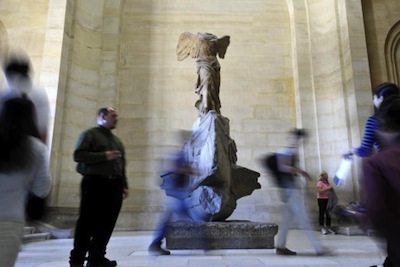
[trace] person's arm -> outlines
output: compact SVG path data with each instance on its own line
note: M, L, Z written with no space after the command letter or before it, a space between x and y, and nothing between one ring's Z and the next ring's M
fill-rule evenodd
M366 123L363 136L362 142L360 147L354 149L354 152L357 156L362 157L367 157L371 155L373 151L373 147L376 142L375 131L380 128L379 127L379 122L377 118L373 116L371 116L367 119Z
M45 198L49 194L51 187L51 177L49 169L49 158L47 148L44 144L40 143L38 147L37 151L35 151L35 155L37 158L35 169L32 182L31 182L29 190L36 196L41 198Z
M312 181L312 178L311 177L306 171L299 168L297 168L297 173L304 177L305 177L310 181Z
M305 171L297 167L293 166L293 157L292 155L277 153L277 162L279 171L289 174L296 175L294 174L299 174L309 179L310 180L312 180L309 174Z
M332 189L332 186L330 185L326 187L324 186L322 182L318 182L317 185L317 189L318 193L322 193L328 191Z
M125 169L126 164L125 153L124 147L122 146L122 142L121 145L122 159L121 157L123 169L122 171L123 175L123 187L125 191L126 189L126 198L128 195L128 183L126 175L126 167Z
M35 105L36 112L37 116L37 124L40 136L40 138L46 145L48 141L47 138L50 118L50 105L49 101L48 96L45 90L41 88L33 88L33 92L35 93L35 99L32 99Z
M113 153L112 155L108 155L112 151L95 151L93 148L95 141L99 142L99 140L95 140L94 133L90 130L86 130L88 131L83 132L78 139L74 153L73 158L74 156L74 161L89 164L97 163L106 161L118 157L117 153ZM106 141L103 143L106 144Z
M116 151L120 151L120 155L118 156L118 160L121 160L121 165L122 169L121 171L122 175L123 191L123 199L127 198L129 196L129 192L128 181L126 175L126 167L125 148L121 140L116 136L113 137L113 138L118 150Z

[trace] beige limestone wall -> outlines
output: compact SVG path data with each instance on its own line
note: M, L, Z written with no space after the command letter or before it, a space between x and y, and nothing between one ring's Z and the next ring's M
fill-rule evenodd
M231 41L225 59L221 59L221 113L230 119L231 135L238 147L238 164L260 172L262 189L254 191L252 195L239 200L238 207L230 219L242 219L267 222L279 222L281 202L276 188L258 163L258 159L264 154L285 144L286 131L295 126L308 128L311 137L302 150L301 165L306 168L315 179L321 170L326 170L333 176L339 162L341 153L358 144L364 121L371 110L368 63L361 6L360 1L297 1L253 0L251 5L244 1L201 1L79 0L61 1L42 1L49 9L41 15L42 24L35 27L43 32L42 49L52 53L41 53L41 81L51 84L50 88L58 87L54 96L55 117L52 150L52 173L55 180L49 203L52 207L77 209L79 202L79 187L80 177L75 171L72 153L77 137L84 129L95 125L95 113L102 105L114 105L119 112L120 120L116 133L124 142L127 150L130 197L125 201L117 229L152 229L163 204L163 193L159 188L159 161L169 150L179 147L172 135L176 129L190 129L197 116L194 104L197 98L194 89L197 76L195 61L190 58L177 62L175 51L179 35L184 32L210 32L218 36L230 35ZM356 169L351 180L342 191L344 200L354 199L357 191ZM314 184L309 184L309 207L316 211ZM63 21L60 14L66 14Z
M2 0L0 7L0 19L7 32L9 45L9 51L25 51L30 56L34 72L34 78L36 83L41 74L41 68L43 56L43 50L45 39L48 8L48 0L31 1L15 0ZM6 84L5 85L3 73L1 73L0 76L3 91Z
M51 146L53 131L55 107L58 89L59 67L61 59L61 45L65 14L65 7L66 1L53 0L27 1L14 1L3 0L0 6L0 20L6 30L8 42L8 53L18 53L22 52L29 56L32 64L33 76L35 87L40 87L46 90L48 95L51 108L50 121L48 137L48 145ZM4 91L7 85L2 71L0 74L0 91Z
M322 170L326 170L332 177L337 169L343 153L360 144L360 122L364 123L366 118L363 114L365 107L371 107L370 97L363 97L368 91L357 88L359 84L363 84L369 76L365 39L354 36L350 29L355 28L360 32L356 34L362 36L363 22L361 5L354 3L350 4L346 1L310 1L308 7L311 51L312 57L312 85L313 93L308 96L305 101L301 105L302 107L313 106L315 114L315 143L314 150L306 146L305 156L308 160L305 167L312 172L317 173ZM355 167L351 179L345 187L337 191L342 200L348 201L358 199L358 173ZM312 115L312 111L304 110L303 115L309 121ZM355 95L356 88L359 93ZM365 64L359 65L360 61ZM357 71L357 77L354 76Z
M399 61L399 48L395 44L397 58L389 58L394 54L390 54L387 45L393 37L392 35L398 35L399 30L400 16L400 2L395 0L386 0L378 1L369 0L365 1L362 1L365 20L369 62L371 70L371 78L372 86L375 86L387 80L395 82L398 84L400 81L400 73L393 74L390 65L394 63L393 61Z
M177 61L175 51L179 35L185 31L196 32L210 32L219 36L231 35L231 42L225 59L221 59L221 88L222 114L231 120L231 136L237 143L239 164L260 171L257 158L267 150L274 150L286 140L282 134L295 124L295 111L293 94L290 30L286 5L255 0L252 6L245 6L238 1L200 3L196 1L162 3L154 1L97 1L94 9L92 1L68 1L67 14L72 17L67 19L64 38L64 50L70 51L63 56L62 69L66 69L65 84L59 84L64 99L60 102L60 122L63 127L57 152L59 190L57 196L53 196L53 205L60 207L76 207L78 203L78 188L80 177L75 172L71 158L74 144L79 132L95 124L95 112L101 105L115 105L120 115L120 123L116 132L125 143L128 154L128 173L131 195L124 204L120 227L129 227L135 229L150 229L162 205L163 192L159 190L158 161L168 151L177 146L172 137L174 131L181 128L190 129L198 115L193 106L197 98L193 88L197 79L195 61L189 58L182 62ZM261 190L252 197L259 207L266 206ZM269 185L264 175L259 181L265 185ZM267 147L275 142L277 147Z

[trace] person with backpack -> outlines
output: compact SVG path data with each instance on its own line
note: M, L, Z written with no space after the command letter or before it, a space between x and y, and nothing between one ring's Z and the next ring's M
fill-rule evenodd
M26 218L25 211L25 196L27 192L30 192L38 197L43 198L49 194L51 187L51 178L49 166L49 157L47 151L47 147L37 138L33 136L31 127L34 123L35 110L31 101L23 98L12 98L5 101L0 116L0 145L1 149L0 158L0 201L1 205L0 210L0 266L14 266L16 260L22 244L24 227Z
M15 98L22 98L33 104L33 108L34 116L31 125L26 126L29 130L28 135L38 138L46 145L48 145L48 129L50 118L50 106L47 94L44 89L34 86L32 77L33 75L32 65L29 56L22 50L20 51L14 51L7 56L3 63L3 70L8 86L4 93L0 94L0 113L7 100ZM46 198L42 198L28 191L26 195L26 220L37 220L43 218L45 214L47 205ZM47 153L49 153L49 149L47 148Z
M188 217L188 206L185 202L185 198L189 195L189 183L190 175L198 172L192 168L190 163L187 158L185 151L182 149L177 152L172 154L172 160L171 165L168 171L162 173L163 182L160 187L164 189L167 195L164 210L159 218L153 235L153 239L148 248L149 255L171 255L170 251L162 248L162 240L166 238L167 231L169 222L173 222L174 217ZM191 131L182 130L176 133L180 143L187 143L191 135Z
M308 237L318 256L331 254L333 252L323 246L312 231L312 227L310 221L305 205L305 201L303 195L300 176L306 177L308 180L312 180L310 176L307 172L303 170L297 165L298 149L302 140L308 135L304 129L294 129L289 132L288 145L280 149L276 152L277 166L280 173L282 189L284 197L284 202L282 223L279 226L276 248L276 255L297 255L295 251L290 250L286 247L287 237L290 226L295 217L299 222L301 227L306 230Z
M49 144L48 131L50 120L50 105L47 93L44 89L33 84L32 74L33 72L31 62L29 56L22 51L12 53L7 57L3 65L3 69L8 85L7 89L0 97L0 111L4 102L8 99L19 97L29 99L34 104L35 113L34 122L38 132L40 140L47 145Z

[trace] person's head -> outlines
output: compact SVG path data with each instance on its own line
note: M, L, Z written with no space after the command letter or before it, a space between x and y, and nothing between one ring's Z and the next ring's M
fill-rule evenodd
M381 128L383 131L398 132L400 133L400 96L395 98L394 98L392 102L387 106L384 113L382 113L381 120Z
M381 113L380 120L380 128L377 134L378 139L381 145L385 146L391 143L395 140L399 140L400 134L400 97L396 97L386 106L384 112Z
M7 78L9 78L15 76L29 77L30 75L30 65L29 60L25 58L11 57L5 63L3 69L4 67L4 73Z
M322 180L328 180L328 175L326 171L322 171L319 176L319 179Z
M289 132L289 136L288 141L290 147L297 147L300 145L300 141L304 138L307 137L307 132L303 129L294 128Z
M385 82L381 84L380 84L374 88L373 93L373 101L375 108L379 108L383 101L389 97L394 96L398 96L399 94L399 90L398 86L393 83L389 82Z
M22 53L15 53L6 59L3 65L3 70L10 90L12 90L23 93L27 93L32 88L31 79L31 63L29 58L26 54Z
M100 109L99 108L97 120L98 125L100 125L108 129L115 129L117 125L118 121L118 115L114 107L104 107Z

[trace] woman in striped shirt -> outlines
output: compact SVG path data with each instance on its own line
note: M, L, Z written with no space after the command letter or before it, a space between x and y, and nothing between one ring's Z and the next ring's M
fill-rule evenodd
M379 144L377 139L375 133L380 127L380 118L383 112L385 112L385 107L390 103L391 103L394 97L399 96L399 90L398 86L390 82L386 82L379 85L374 89L373 102L376 109L375 114L371 116L367 119L364 131L362 142L360 147L354 149L355 154L360 157L368 157L374 153L374 151L379 151Z

